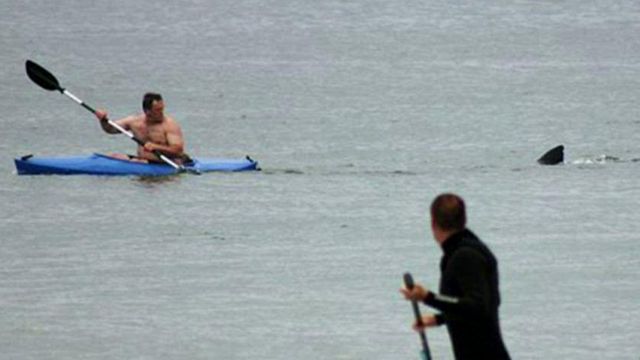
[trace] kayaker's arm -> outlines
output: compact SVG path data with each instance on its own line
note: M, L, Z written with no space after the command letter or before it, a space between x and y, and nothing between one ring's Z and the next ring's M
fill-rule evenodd
M158 151L172 158L180 158L184 156L184 140L180 126L172 118L167 118L165 129L167 144L160 144L152 142L146 142L143 148L145 151L150 153L154 151Z
M183 144L177 144L163 145L151 142L146 142L144 146L144 151L151 153L155 151L158 151L170 157L174 157L175 158L179 157L183 155Z
M418 301L424 301L430 296L434 293L431 292L421 284L414 284L411 289L406 288L401 288L400 291L405 297L407 300ZM423 316L423 324L427 326L439 326L445 323L446 319L442 313L437 314L427 314Z
M113 134L120 134L119 130L109 124L106 110L99 109L95 111L95 116L97 117L102 128L106 133ZM122 119L114 121L113 122L121 126L126 130L130 130L129 122L132 121L131 117L127 117Z

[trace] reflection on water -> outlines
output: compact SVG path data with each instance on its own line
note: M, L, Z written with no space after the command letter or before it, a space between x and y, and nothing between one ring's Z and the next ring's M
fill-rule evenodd
M160 185L175 183L179 183L186 176L192 176L191 174L185 173L178 173L180 174L175 174L163 176L134 176L130 178L133 183L146 188L153 188Z

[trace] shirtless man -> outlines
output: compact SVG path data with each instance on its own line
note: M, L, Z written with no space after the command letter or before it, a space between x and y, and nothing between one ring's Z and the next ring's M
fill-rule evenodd
M144 113L133 115L114 121L126 130L130 131L139 139L144 142L144 146L138 146L137 155L134 157L124 154L111 154L111 156L122 159L144 162L163 162L152 152L157 151L170 158L178 164L185 162L188 157L184 152L184 141L181 129L178 123L171 117L164 114L164 103L160 94L154 93L148 93L144 95L142 105ZM119 134L120 132L114 127L109 124L107 120L107 112L101 109L96 111L95 115L99 119L102 129L109 134Z

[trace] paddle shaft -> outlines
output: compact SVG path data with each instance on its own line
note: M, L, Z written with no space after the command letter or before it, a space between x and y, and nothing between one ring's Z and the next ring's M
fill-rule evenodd
M425 360L432 360L427 340L424 330L420 330L419 333L423 350L422 354ZM415 318L416 318L416 322L420 327L422 324L422 320L420 310L417 302L412 300L411 302ZM404 280L406 288L410 290L414 288L414 282L412 277L410 273L404 273Z

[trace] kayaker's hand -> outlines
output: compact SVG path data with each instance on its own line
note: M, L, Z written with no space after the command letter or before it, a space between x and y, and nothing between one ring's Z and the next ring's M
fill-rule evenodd
M405 299L412 301L422 301L426 298L428 293L429 293L429 290L423 287L423 286L419 284L415 284L413 288L410 290L405 287L401 288L400 292L404 295Z
M437 322L436 318L434 314L425 314L421 316L421 324L418 324L416 321L413 325L413 329L416 331L422 331L429 327L432 327L437 326Z
M107 113L106 111L102 109L99 109L95 111L95 115L98 119L102 121L107 119Z
M145 151L153 153L155 150L157 150L157 145L152 142L146 142L143 147Z

